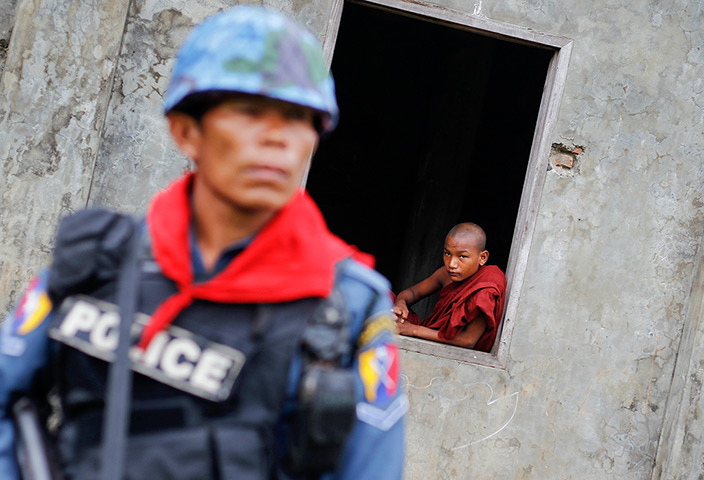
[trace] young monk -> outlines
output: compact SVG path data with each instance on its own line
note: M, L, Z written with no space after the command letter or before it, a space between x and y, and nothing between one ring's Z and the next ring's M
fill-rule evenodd
M504 273L496 266L486 264L490 253L485 249L486 235L482 228L473 223L460 223L451 229L446 237L444 248L444 265L426 279L399 293L395 300L393 310L397 318L397 327L400 334L488 352L493 346L503 310L506 281ZM417 314L408 309L412 305L439 290L439 299L430 315L421 321Z

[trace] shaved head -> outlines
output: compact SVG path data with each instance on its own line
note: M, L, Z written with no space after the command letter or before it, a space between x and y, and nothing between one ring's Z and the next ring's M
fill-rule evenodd
M479 252L485 250L486 244L486 235L483 229L474 223L466 222L455 225L447 234L447 238L453 238L470 240Z

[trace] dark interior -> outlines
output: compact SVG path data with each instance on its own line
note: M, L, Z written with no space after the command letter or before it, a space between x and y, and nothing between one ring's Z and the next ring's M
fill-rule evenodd
M377 269L390 280L396 292L421 280L442 265L442 247L446 232L458 222L471 221L486 229L490 262L505 270L508 259L541 97L552 51L488 37L470 31L358 3L345 2L332 65L342 117L338 129L322 140L310 170L307 188L320 207L332 231L377 258ZM434 302L430 300L413 308L423 316Z

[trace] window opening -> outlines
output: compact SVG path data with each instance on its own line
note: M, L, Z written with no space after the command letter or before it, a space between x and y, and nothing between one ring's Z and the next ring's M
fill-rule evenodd
M521 201L544 90L555 50L478 33L460 25L445 23L363 3L344 2L332 63L342 117L338 130L322 141L313 161L306 186L319 205L332 231L377 258L377 269L390 280L395 293L427 277L442 264L442 248L446 232L457 223L471 220L486 229L490 261L510 275L510 258L515 226L521 221ZM428 298L412 307L422 318L431 311L437 298ZM467 354L460 351L449 355L461 359Z

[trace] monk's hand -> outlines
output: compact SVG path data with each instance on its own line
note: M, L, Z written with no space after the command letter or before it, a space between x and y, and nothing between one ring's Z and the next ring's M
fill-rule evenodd
M409 322L401 321L397 321L396 325L398 333L405 336L414 336L415 325Z
M401 300L395 303L391 311L396 315L396 320L397 324L400 323L404 323L408 316L409 310L407 306L405 301Z

